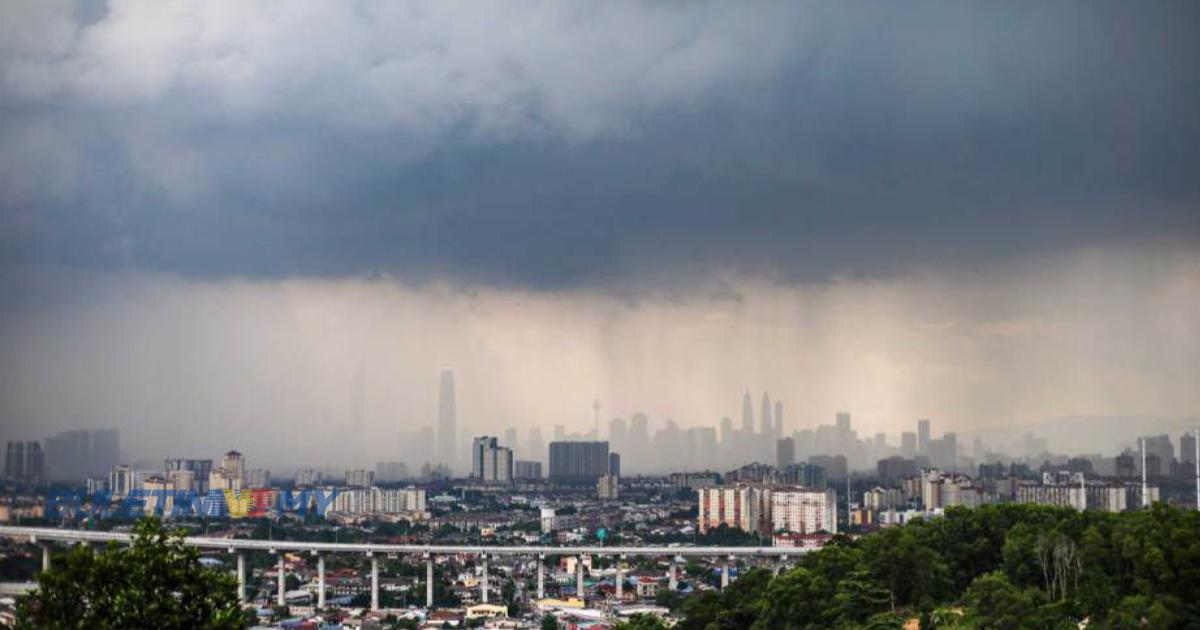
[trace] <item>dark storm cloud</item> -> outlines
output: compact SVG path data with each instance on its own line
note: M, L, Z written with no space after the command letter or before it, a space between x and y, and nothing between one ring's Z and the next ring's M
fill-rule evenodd
M0 239L6 261L175 271L190 275L319 276L382 272L416 279L449 274L472 280L543 287L606 286L735 270L801 282L848 274L888 274L923 265L985 266L1014 256L1089 245L1193 245L1200 234L1200 115L1200 11L1194 3L916 3L601 5L586 8L539 5L312 3L301 8L247 3L112 3L104 10L46 3L4 5Z

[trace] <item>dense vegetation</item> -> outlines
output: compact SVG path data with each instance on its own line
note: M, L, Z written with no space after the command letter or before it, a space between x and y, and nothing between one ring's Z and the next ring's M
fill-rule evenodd
M17 628L63 628L112 629L125 628L242 628L250 621L238 603L235 580L224 572L207 568L200 564L198 550L183 544L181 535L167 533L157 519L145 519L136 526L134 540L129 547L112 543L101 553L86 545L76 545L50 570L39 574L37 589L18 600Z
M901 628L905 619L920 618L922 628L959 629L1076 628L1086 618L1090 628L1200 628L1200 513L1159 505L1142 512L1112 514L1020 505L988 506L977 510L951 509L943 517L869 534L857 540L839 537L821 551L804 556L791 571L776 577L763 568L749 571L722 593L704 590L683 601L680 630L843 628ZM646 617L627 624L630 629L659 628L658 621Z

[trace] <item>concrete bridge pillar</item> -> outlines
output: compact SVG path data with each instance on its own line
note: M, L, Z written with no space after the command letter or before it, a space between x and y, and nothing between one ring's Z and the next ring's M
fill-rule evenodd
M721 582L721 590L725 590L729 586L730 572L730 565L734 560L734 556L731 555L722 565Z
M433 567L433 559L432 555L427 553L424 557L426 561L426 607L431 610L434 606L433 585L434 572Z
M271 551L277 555L277 605L282 607L286 605L285 590L286 585L285 580L285 570L284 555L274 550Z
M40 545L42 552L42 572L48 572L51 568L51 551L48 543L41 543Z
M238 598L239 602L244 604L246 601L245 587L246 583L245 570L245 553L238 550L236 557Z
M545 598L544 589L544 568L545 554L538 554L537 561L537 598L540 600Z
M326 584L325 561L325 556L322 552L317 554L318 572L318 608L323 609L326 607Z
M378 556L371 552L367 552L371 562L371 610L375 611L379 610L379 599L378 576L379 572L378 563Z
M489 603L489 597L488 588L489 584L488 569L488 558L486 553L481 555L482 567L481 590L481 602L485 604Z
M623 553L617 559L617 569L615 589L616 598L619 602L623 600L624 582L624 564L626 557Z
M582 554L577 557L576 569L577 567L577 595L582 601L584 598L584 569L583 560L584 556Z
M676 558L672 557L669 562L669 590L676 591L678 587L677 580L677 565Z

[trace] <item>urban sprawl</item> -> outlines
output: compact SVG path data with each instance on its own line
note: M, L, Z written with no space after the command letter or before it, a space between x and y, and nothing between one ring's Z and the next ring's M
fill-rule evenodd
M784 434L784 403L745 394L739 427L727 416L715 427L680 428L668 420L653 432L646 415L612 419L602 435L598 404L590 431L569 435L561 424L546 442L536 426L522 440L514 427L499 435L463 435L457 427L453 373L442 374L437 426L413 432L402 458L348 471L301 466L282 479L235 449L217 459L165 456L161 467L123 462L117 430L71 431L43 439L7 442L0 524L127 532L141 516L153 514L206 538L437 546L451 551L401 554L205 552L203 562L237 572L241 597L261 618L304 628L337 621L375 628L386 619L408 620L419 627L478 625L495 628L536 628L548 614L577 628L605 628L636 613L669 616L671 598L696 590L722 589L751 567L785 568L786 553L708 556L553 553L559 547L661 548L720 547L785 548L799 554L822 546L837 534L853 536L917 519L937 519L950 509L1009 502L1115 512L1136 510L1156 501L1200 506L1196 433L1169 435L1134 436L1120 453L1066 456L1052 452L1045 440L1025 434L1016 453L993 450L978 437L965 449L951 431L934 438L932 421L921 419L895 443L882 433L861 437L852 427L850 413L837 413L834 423ZM6 575L52 562L53 548L4 539ZM485 549L516 546L552 549L534 554L488 554ZM11 609L0 605L0 621L12 620Z

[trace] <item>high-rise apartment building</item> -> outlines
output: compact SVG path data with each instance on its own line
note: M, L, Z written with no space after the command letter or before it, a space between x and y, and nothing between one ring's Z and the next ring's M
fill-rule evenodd
M539 480L542 476L542 465L540 461L523 461L519 460L514 462L514 479L519 480Z
M368 488L374 485L375 482L374 471L367 469L350 469L345 471L345 485L350 488Z
M474 438L472 446L472 467L471 478L490 484L507 484L512 482L514 476L513 463L513 454L510 448L500 446L496 437L488 436Z
M837 495L834 489L774 488L770 492L770 511L771 531L776 532L783 531L804 534L823 532L830 533L837 533L837 520L836 511Z
M1145 449L1148 457L1156 456L1160 463L1160 471L1164 472L1170 469L1171 464L1175 462L1175 453L1173 444L1169 435L1161 434L1162 435L1148 436L1144 438Z
M116 500L124 499L135 488L135 477L134 472L129 465L120 464L113 467L110 473L109 482L109 488L112 493L112 498Z
M601 476L609 473L609 446L607 441L556 441L549 444L549 480L558 483L593 483Z
M619 498L619 476L610 474L600 476L597 482L597 493L599 500L615 500Z
M376 482L390 483L404 480L409 478L409 473L407 463L400 461L388 461L384 462L377 462L376 467Z
M376 487L352 488L338 493L334 498L330 507L331 511L347 514L393 514L413 512L424 512L426 508L426 497L425 490L416 488L385 489Z
M769 531L770 523L770 490L759 486L743 485L703 487L697 489L698 499L698 531L703 534L723 524L732 528L738 528L749 533L757 533Z
M1194 466L1197 459L1196 446L1197 448L1197 438L1194 432L1184 433L1180 438L1180 455L1179 460L1184 463L1190 466Z
M177 491L184 491L195 490L195 477L193 471L186 469L166 471L166 479L173 489Z
M513 451L507 447L496 447L485 451L484 456L483 470L484 474L482 480L486 483L505 485L513 482L514 466Z
M213 469L213 463L211 459L199 459L167 458L164 462L164 470L170 479L170 473L178 471L190 471L192 475L192 484L191 488L201 494L207 493L209 479Z
M222 459L221 466L224 476L230 479L235 479L244 484L245 478L245 460L242 454L234 449L225 453Z
M322 479L321 473L312 469L299 469L294 476L294 485L298 487L310 487L321 483Z
M5 475L8 479L13 480L34 483L38 483L45 480L45 460L41 444L36 441L9 441L7 444L5 466Z
M269 469L257 468L246 471L245 487L251 489L260 489L269 488L271 477Z

